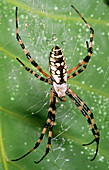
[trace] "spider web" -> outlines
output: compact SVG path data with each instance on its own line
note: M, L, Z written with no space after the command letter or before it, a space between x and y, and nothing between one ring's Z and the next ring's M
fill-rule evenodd
M8 21L8 27L4 27L4 32L7 32L7 36L1 35L1 42L0 46L1 50L1 60L0 65L1 87L1 112L4 107L6 111L5 114L9 116L13 113L18 113L17 119L24 119L24 122L21 121L18 125L14 123L14 119L11 120L5 117L3 127L2 124L3 117L0 113L0 124L5 130L3 131L5 135L3 140L6 141L9 136L6 132L7 130L7 122L10 121L10 136L11 134L16 145L18 139L14 133L21 136L24 143L21 142L17 147L21 147L23 144L28 146L25 150L31 147L38 138L41 134L41 130L46 120L49 104L49 95L51 87L36 79L22 68L15 59L15 56L20 58L26 65L41 75L38 71L33 68L25 56L15 37L15 6L11 6L9 2L5 1L1 5L0 15L1 23ZM87 55L86 40L89 40L89 30L81 20L77 16L75 12L70 7L71 1L60 2L56 1L52 3L47 1L43 3L38 0L36 5L34 0L26 4L31 7L31 13L23 7L18 9L19 32L24 43L31 55L37 62L45 72L49 73L49 53L54 45L59 45L65 54L67 64L69 69L74 66ZM77 9L81 11L83 16L87 18L92 18L88 20L98 31L95 31L94 48L92 59L87 68L87 70L76 78L69 81L68 84L85 102L94 113L95 119L101 132L105 134L108 141L109 141L109 132L107 128L109 121L107 114L109 110L108 104L109 100L108 96L109 66L108 67L109 58L108 54L104 48L104 44L108 44L106 38L109 37L109 33L106 29L108 25L102 26L102 30L96 25L97 23L92 20L97 20L102 21L106 16L106 9L102 9L101 14L96 15L100 6L100 1L96 1L95 4L89 4L89 1L85 1L80 2L80 6L76 5ZM58 169L66 169L71 165L75 163L77 159L81 159L82 155L86 157L88 163L84 165L84 169L90 169L99 168L100 165L96 164L91 165L89 159L94 155L94 147L88 147L82 148L81 144L92 139L92 134L88 125L85 119L77 109L67 96L67 101L63 103L59 101L56 111L56 123L53 131L52 146L50 154L51 157L49 157L43 161L53 163L58 166ZM106 146L102 147L105 151L98 154L97 160L101 163L105 163L107 168L109 168L109 163L106 158L106 147L108 142L106 142ZM9 144L10 148L8 152L16 156L20 155L20 153L15 155L13 151L16 147L10 139L6 145ZM42 141L40 148L34 154L34 158L38 151L42 148L41 154L43 157L43 149L45 150L46 146L45 142ZM100 34L104 43L99 43L99 36ZM33 123L29 125L25 125L28 120ZM95 5L95 9L92 13L91 7ZM47 135L45 135L44 141L47 141ZM12 126L16 126L15 131L13 130ZM90 11L88 17L87 15L88 11ZM32 156L31 162L34 161ZM72 3L76 4L76 0ZM63 3L63 7L59 5ZM102 59L105 55L106 59ZM105 139L103 135L102 140ZM44 165L40 168L43 169ZM18 3L24 3L24 1ZM85 12L85 6L87 10ZM101 60L98 60L100 56ZM25 154L25 151L21 152ZM36 122L35 124L34 118Z

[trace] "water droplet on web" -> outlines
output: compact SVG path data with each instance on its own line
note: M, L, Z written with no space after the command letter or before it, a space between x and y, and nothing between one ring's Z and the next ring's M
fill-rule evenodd
M96 3L99 3L99 1L97 0Z
M20 17L20 19L24 19L24 15L22 14Z
M89 16L93 17L95 15L92 14Z
M81 53L80 51L80 55L83 55L82 51Z
M104 160L104 156L100 156L99 161L103 162Z
M9 19L9 22L12 22L12 19Z
M13 97L11 97L11 101L14 101L16 99Z
M15 36L15 34L13 33L10 34L13 36Z
M72 30L69 28L68 31L69 32Z
M19 88L19 85L17 83L16 87Z
M81 154L84 154L84 151L81 151Z
M8 58L6 57L8 56L4 56L4 59Z
M8 31L10 31L10 28L7 28Z
M57 11L58 9L57 5L56 7L55 5L54 10Z
M105 32L102 32L102 35L105 35Z
M47 162L50 162L50 159L47 159Z
M82 81L82 84L85 84L85 81Z
M27 142L25 142L24 145L27 145Z
M83 30L79 29L79 33L80 32Z

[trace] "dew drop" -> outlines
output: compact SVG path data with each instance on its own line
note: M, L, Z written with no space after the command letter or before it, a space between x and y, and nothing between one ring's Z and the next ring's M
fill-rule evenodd
M47 159L47 162L50 162L50 159Z
M80 51L80 55L83 55L82 51L81 53Z
M25 142L24 145L27 145L27 142Z
M85 84L85 81L82 81L82 84Z
M8 58L6 57L8 56L4 56L4 59Z
M7 28L8 31L10 31L10 28Z
M14 97L11 97L11 101L14 101L15 100Z
M10 34L13 36L15 36L15 34L13 33Z
M84 154L83 150L82 152L81 150L81 154Z
M13 77L14 80L16 80L16 77Z
M92 17L95 15L91 14L91 18Z
M19 17L22 19L24 19L24 15L23 14Z
M12 22L12 19L9 19L9 22Z
M19 88L19 85L17 83L16 87Z
M104 156L102 156L98 159L102 162L103 162L104 158Z
M57 11L58 9L57 5L56 7L55 5L54 10Z

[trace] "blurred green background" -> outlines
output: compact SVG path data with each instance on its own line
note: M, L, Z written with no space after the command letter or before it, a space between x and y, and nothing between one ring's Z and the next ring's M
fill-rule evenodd
M105 170L109 169L109 85L109 12L109 7L105 4L103 0L92 1L88 0L55 0L51 1L47 0L5 0L0 2L0 170L14 170L18 169L31 170L38 170L45 169L56 170L60 169L64 170L68 169L77 170L92 170L94 169ZM62 49L65 55L67 64L69 69L74 66L87 55L86 40L89 40L90 35L90 31L75 11L70 7L71 3L75 6L87 21L94 29L93 55L85 72L68 81L68 84L89 107L93 111L96 123L100 133L100 141L99 152L96 158L92 163L89 159L93 158L96 146L96 143L86 147L81 146L83 143L87 143L94 139L88 124L82 114L68 97L66 103L59 102L57 105L56 116L56 123L53 131L52 146L50 153L47 156L40 164L34 164L34 161L38 161L44 154L46 149L48 134L47 132L39 148L23 159L17 162L11 162L11 160L20 157L32 148L36 142L46 121L49 104L50 85L45 84L24 70L24 68L17 62L16 57L18 57L29 67L41 75L30 63L26 58L19 44L16 39L15 20L15 6L19 7L18 10L19 32L26 47L33 58L37 61L41 68L49 74L49 53L54 45L59 45Z

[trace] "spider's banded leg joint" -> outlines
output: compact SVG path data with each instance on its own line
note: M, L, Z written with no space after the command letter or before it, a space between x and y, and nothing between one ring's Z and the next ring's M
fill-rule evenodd
M88 41L86 41L87 49L88 50L89 49L89 45Z
M50 111L49 110L48 117L51 121L54 120L55 122L55 114L52 113L53 111L54 110Z
M88 47L88 52L92 54L93 50L91 46L89 49Z
M59 98L62 102L66 102L66 97L64 96Z
M88 63L89 59L90 61L90 56L89 55L87 56L83 59L84 62Z
M91 27L90 29L92 34L94 34L94 29Z

